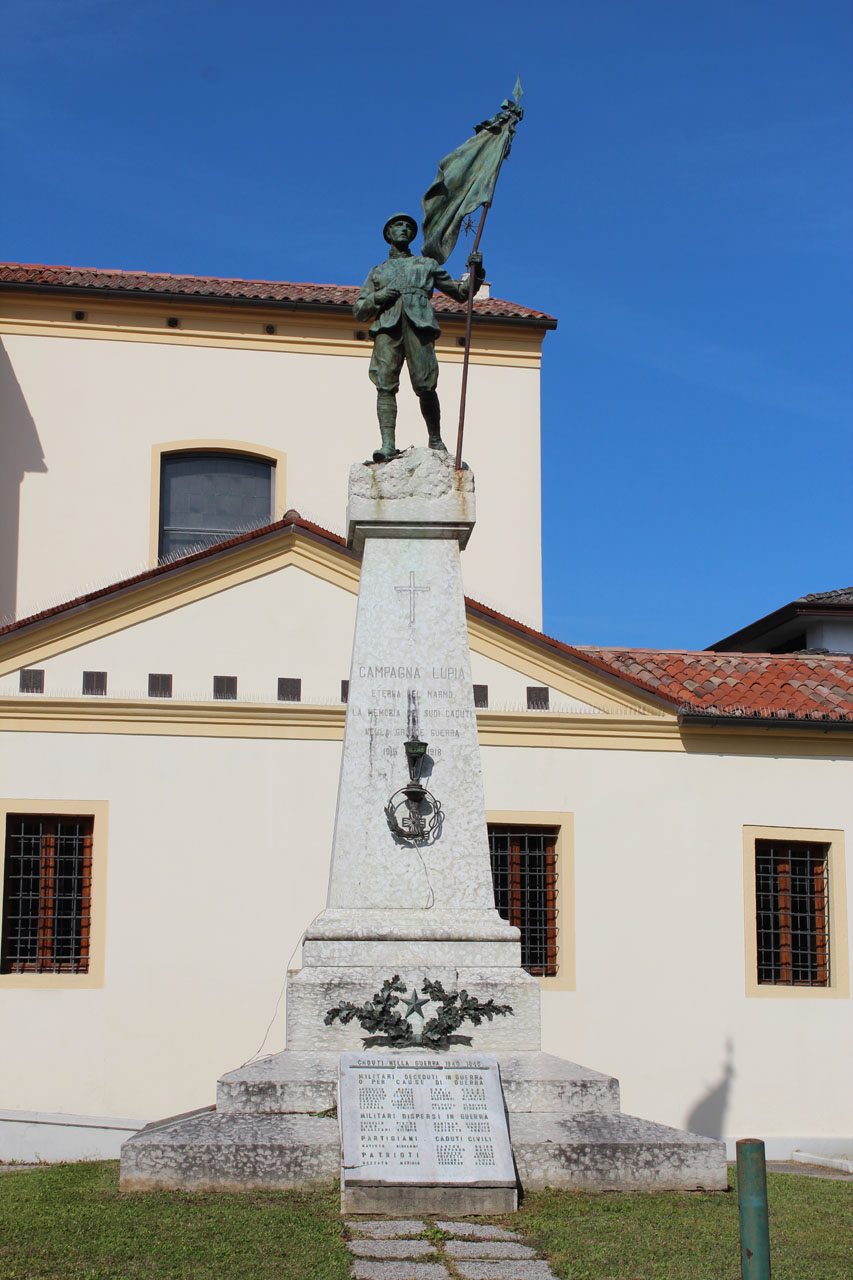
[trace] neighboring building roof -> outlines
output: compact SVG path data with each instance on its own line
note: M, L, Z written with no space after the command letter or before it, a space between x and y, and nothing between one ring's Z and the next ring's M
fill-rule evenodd
M846 587L818 593L811 593L800 597L792 603L796 604L817 603L823 603L853 606L853 587Z
M680 718L689 722L722 719L733 724L758 721L795 724L853 725L853 656L833 655L716 654L701 652L569 646L473 600L465 600L469 611L489 620L621 685L637 690L679 712ZM289 510L280 521L175 559L0 627L0 638L30 628L66 612L83 609L108 596L130 591L160 576L179 574L198 561L227 556L232 549L291 530L335 547L340 553L357 558L346 546L345 540Z
M799 655L746 653L714 654L708 652L668 651L645 649L616 649L579 646L581 653L596 656L612 669L641 681L691 715L706 717L853 721L853 657L844 655Z
M349 313L359 291L359 286L201 277L128 271L116 269L93 269L37 264L0 263L0 288L76 293L97 291L109 296L122 295L155 296L172 299L182 298L205 302L227 301L249 305L259 304ZM493 320L520 322L547 329L556 328L557 320L548 314L502 299L488 298L474 302L475 315ZM464 306L442 295L436 295L432 303L437 311L461 316L465 314Z
M802 636L807 620L853 618L853 586L816 593L805 594L707 647L709 651L771 650L775 652L785 651L789 642L794 642ZM793 643L791 649L799 646Z

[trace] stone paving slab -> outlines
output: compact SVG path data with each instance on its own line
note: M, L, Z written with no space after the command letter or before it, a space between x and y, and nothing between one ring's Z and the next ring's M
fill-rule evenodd
M453 1241L446 1242L445 1247L448 1256L454 1259L529 1259L535 1257L535 1250L522 1244L500 1241Z
M355 1260L352 1272L353 1280L450 1280L450 1275L446 1268L440 1263L370 1261L364 1260ZM515 1280L506 1276L503 1280ZM538 1276L533 1280L539 1280Z
M373 1240L352 1240L346 1242L348 1249L358 1257L369 1258L402 1259L415 1257L427 1254L434 1254L434 1245L428 1241L412 1241L388 1239L377 1239Z
M435 1225L440 1229L456 1236L472 1238L478 1240L494 1240L517 1241L521 1239L518 1233L488 1224L463 1222L441 1221L436 1221Z
M384 1220L351 1218L346 1220L346 1224L349 1229L374 1239L382 1239L416 1235L425 1230L425 1223L421 1220L399 1219Z
M482 1261L457 1261L455 1265L460 1275L467 1280L557 1280L548 1264L542 1261L495 1261L490 1262Z

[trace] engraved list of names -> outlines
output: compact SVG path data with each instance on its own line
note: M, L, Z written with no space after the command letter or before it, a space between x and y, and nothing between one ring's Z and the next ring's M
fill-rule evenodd
M387 1054L340 1054L340 1102L343 1178L347 1184L456 1184L513 1188L516 1182L497 1061L493 1056L482 1054L446 1057L434 1053Z

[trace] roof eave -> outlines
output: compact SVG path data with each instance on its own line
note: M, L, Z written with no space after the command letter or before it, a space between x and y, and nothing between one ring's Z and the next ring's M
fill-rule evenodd
M853 716L849 719L819 718L797 718L788 716L725 714L681 710L678 714L678 724L682 727L700 727L775 730L779 729L807 731L827 733L836 731L847 732L853 731Z
M748 643L757 637L768 634L801 617L816 618L843 615L853 617L853 606L845 602L828 602L815 605L793 601L724 638L707 647L705 652L721 651L738 652L741 644Z
M139 289L121 289L91 285L65 285L54 283L11 281L0 281L0 291L35 294L49 294L68 297L102 298L125 301L136 299L166 303L176 306L186 305L288 311L352 317L349 303L330 303L308 302L292 299L238 297L216 294L202 294ZM474 323L554 331L558 325L557 319L549 316L529 317L515 317L481 314L475 310L473 316ZM439 318L464 321L465 313L439 311Z

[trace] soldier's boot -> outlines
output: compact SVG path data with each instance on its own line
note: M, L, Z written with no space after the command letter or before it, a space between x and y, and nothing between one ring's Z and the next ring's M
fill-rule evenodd
M373 452L373 462L383 462L399 455L400 451L396 449L395 439L397 408L396 396L393 392L377 391L377 411L382 442L381 448Z
M447 453L447 449L441 437L441 420L439 399L436 390L419 393L419 400L422 414L428 429L428 444L430 448Z

